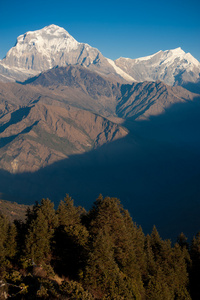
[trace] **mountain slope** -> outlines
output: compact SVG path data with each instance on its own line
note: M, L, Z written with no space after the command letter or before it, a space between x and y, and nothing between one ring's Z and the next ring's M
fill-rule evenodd
M29 85L36 88L45 88L42 93L51 94L56 100L60 99L60 103L64 102L77 107L86 109L93 112L100 114L107 117L115 115L116 98L120 97L121 93L119 88L119 84L110 80L108 80L104 77L97 73L89 70L85 67L76 65L78 66L71 66L55 68L45 72L43 72L39 75L24 82L23 87Z
M29 77L31 77L38 74L38 72L33 70L25 69L12 66L9 66L3 63L3 61L0 61L0 81L3 82L13 82L17 80L18 81L23 81Z
M11 113L6 114L0 121L0 167L11 172L11 173L29 171L35 171L56 161L67 158L70 154L79 154L98 147L106 143L122 137L126 135L127 131L118 125L106 119L87 111L78 109L68 106L68 109L54 105L49 105L37 103L32 105L24 107L20 107Z
M31 203L47 196L57 204L59 200L63 198L66 192L76 199L78 203L89 208L95 198L100 193L119 197L134 217L135 221L142 224L147 232L151 232L151 228L155 223L167 237L176 236L175 227L179 233L183 231L187 233L195 232L199 225L198 213L199 209L198 199L199 191L199 153L200 145L199 136L200 124L199 120L200 108L198 96L180 87L171 87L159 81L128 84L119 84L89 70L83 66L68 66L59 68L54 68L41 74L22 84L12 83L0 83L0 161L1 173L0 190L4 195L3 199L19 199L23 203ZM123 128L105 117L123 122Z
M132 85L122 85L122 94L117 103L116 112L118 116L125 119L130 118L133 120L142 120L149 119L149 117L158 115L162 114L169 108L178 103L184 103L192 101L197 98L200 99L199 95L194 94L181 87L172 87L167 85L160 81L154 82L133 83Z
M110 81L82 66L68 66L48 70L22 84L12 83L0 83L0 167L13 173L17 172L34 171L60 160L67 159L69 155L87 152L104 144L126 136L128 131L115 123L121 123L127 120L140 120L164 113L168 108L178 103L192 102L198 96L180 87L170 87L161 82L150 82L127 84L121 84Z
M164 113L167 108L177 103L184 103L187 101L192 101L199 96L181 87L171 87L160 81L154 82L149 82L126 84L117 84L114 82L107 80L103 77L94 73L83 67L77 66L68 66L54 69L44 72L37 77L31 79L24 83L26 86L29 82L30 85L35 87L43 86L49 89L52 93L62 95L72 95L66 100L71 105L77 106L81 108L91 109L96 113L109 117L113 116L125 119L129 118L136 119L148 119L150 116L157 115ZM78 94L80 98L76 97Z
M43 29L35 31L30 31L18 37L15 46L9 50L5 58L0 62L0 73L5 76L18 80L24 80L32 74L32 76L45 70L51 69L56 66L65 66L70 64L75 65L77 64L86 66L92 70L113 78L120 80L124 80L123 76L125 75L126 79L133 81L133 79L122 71L120 75L109 62L100 52L98 49L94 48L87 44L77 42L65 29L55 25L51 25L43 28ZM20 72L24 69L24 79Z
M186 53L180 48L172 50L160 51L154 54L149 56L136 59L124 58L120 58L115 61L115 64L123 70L130 75L135 78L136 81L153 81L160 80L169 85L182 85L188 82L197 83L200 79L200 64L190 53Z

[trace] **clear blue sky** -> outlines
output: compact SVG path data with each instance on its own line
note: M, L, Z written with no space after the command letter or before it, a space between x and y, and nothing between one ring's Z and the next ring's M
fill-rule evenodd
M22 1L10 0L12 1L1 0L0 11L0 60L4 57L9 49L15 44L17 36L31 30L35 30L40 29L47 25L55 24L65 28L77 41L87 43L99 49L103 55L111 59L115 59L121 56L126 57L135 58L152 54L160 50L164 50L176 48L180 46L185 52L189 52L200 61L200 0L173 0L161 1L154 0L150 1L134 0L115 1L95 0L91 1L83 0L59 0L55 1L49 0Z

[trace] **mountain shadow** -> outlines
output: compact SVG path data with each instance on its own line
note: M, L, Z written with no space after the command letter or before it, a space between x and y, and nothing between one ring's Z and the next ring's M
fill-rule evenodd
M123 125L129 129L129 134L125 137L104 145L98 149L79 155L72 155L68 159L57 162L34 173L11 174L4 171L0 171L0 191L9 197L13 197L20 202L26 204L32 204L36 200L48 197L57 205L67 192L75 199L75 205L82 205L88 210L100 192L105 196L119 197L125 208L130 211L134 221L141 225L146 233L151 231L153 225L156 225L162 237L175 239L182 230L190 238L199 230L200 192L200 135L200 108L199 99L192 102L177 104L166 110L166 113L158 116L152 117L147 121L135 121L131 118L125 121Z
M6 145L10 143L14 140L21 135L26 134L24 133L29 133L32 129L33 127L37 125L39 121L35 121L32 125L27 127L19 133L18 134L7 137L0 138L0 148L2 148L6 146Z
M191 92L195 93L200 94L200 79L199 81L195 83L191 82L183 83L182 86L183 87Z
M5 124L1 126L0 127L0 133L4 132L10 125L17 124L19 122L28 115L30 111L32 106L28 106L30 107L24 107L20 108L17 110L11 113L11 117L9 121Z

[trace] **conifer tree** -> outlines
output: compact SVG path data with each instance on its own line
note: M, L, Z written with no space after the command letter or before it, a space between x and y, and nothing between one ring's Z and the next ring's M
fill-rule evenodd
M137 270L138 268L142 277L146 276L147 269L146 260L146 255L144 250L145 248L145 236L143 232L141 227L138 227L136 223L134 223L128 211L129 210L122 210L122 213L125 225L127 232L129 235L128 239L129 239L132 250L135 254L135 258L137 263ZM133 267L134 271L131 271L135 273L135 269ZM131 265L129 265L129 266L131 270Z
M6 255L6 243L8 236L7 237L8 231L9 222L8 222L7 218L0 214L0 265L2 265L5 259Z
M157 299L162 295L163 299L190 299L188 291L188 279L186 258L185 249L182 250L180 246L176 244L173 249L171 246L171 242L168 240L163 241L160 237L156 228L154 226L152 233L150 237L147 236L147 261L149 276L149 280L146 281L146 294L148 299L152 299L151 298L153 294L160 295Z
M144 282L146 286L147 282L148 284L149 278L153 277L156 273L157 269L156 262L154 256L154 255L151 244L151 239L150 235L147 235L145 241L145 246L146 262L146 266L147 270L146 275L144 278Z
M85 283L89 285L91 289L96 290L101 295L108 293L115 293L116 288L115 286L117 279L117 274L119 274L119 269L114 259L114 248L111 240L109 234L101 229L100 228L96 236L93 240L91 246L91 251L90 251L84 278Z
M51 258L52 251L51 249L51 245L54 234L55 229L58 224L57 217L54 208L54 204L48 199L42 199L41 204L37 204L33 207L32 211L29 211L27 221L27 232L25 242L25 256L30 260L37 264L43 262L49 262Z
M80 207L75 207L73 199L67 195L64 200L65 201L61 201L58 207L57 213L58 221L58 227L56 231L56 249L55 254L58 259L59 257L60 264L58 264L59 271L69 275L74 278L76 278L83 264L84 258L86 254L86 247L88 239L88 232L86 228L81 221L81 215L85 211Z
M53 235L49 234L48 223L41 211L38 211L36 219L32 221L26 238L26 255L33 264L40 264L48 259L49 259L50 251L51 251L50 246L50 240L52 236Z
M59 226L70 226L78 224L80 224L80 216L81 208L79 207L75 207L74 204L74 200L67 194L63 201L61 200L59 205L58 208L57 213L59 222Z
M16 229L14 224L10 224L9 219L1 214L0 215L0 279L4 276L6 271L7 267L12 267L12 263L11 261L14 257L16 253Z
M187 242L187 238L184 234L183 232L178 236L177 241L178 245L179 244L182 249L184 248L188 249L189 247L189 243Z
M128 218L127 211L126 214L118 199L109 197L103 198L101 195L96 201L88 216L89 224L90 238L92 242L90 246L91 251L89 256L90 258L89 263L91 266L91 257L93 257L93 253L99 253L101 247L103 252L104 246L99 242L105 238L110 246L105 251L110 250L110 254L102 254L101 258L107 255L112 258L113 263L112 268L119 271L115 274L119 278L112 281L115 287L117 280L119 281L118 288L123 290L139 299L143 291L140 268L137 262L136 253L133 241L133 225ZM87 278L89 271L89 267L86 268ZM129 284L125 284L126 280L128 280ZM99 233L101 231L101 238L100 240ZM109 273L109 269L104 271ZM103 264L103 260L102 258L101 264ZM93 261L94 265L95 261Z
M17 233L16 226L13 224L9 224L7 232L7 238L5 246L6 250L6 256L10 258L13 258L15 256L16 252L17 245L16 240Z
M38 211L39 209L44 216L46 221L47 221L48 225L49 231L52 231L52 235L55 229L58 225L58 220L55 209L54 208L54 203L52 202L47 198L48 199L43 199L42 198L41 203L38 207Z

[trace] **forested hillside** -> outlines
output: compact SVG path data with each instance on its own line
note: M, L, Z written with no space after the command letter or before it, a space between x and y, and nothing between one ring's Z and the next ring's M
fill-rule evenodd
M48 199L44 199L27 210L25 221L17 221L10 223L5 215L0 215L0 300L11 296L11 299L102 299L170 299L200 299L199 289L200 273L200 234L199 232L189 245L185 236L182 232L173 246L169 240L162 240L155 226L151 234L145 236L141 228L134 223L128 211L124 209L118 199L108 197L104 198L100 195L88 213L84 208L74 206L73 200L67 195L55 211L54 204Z

